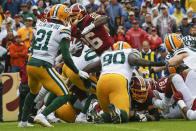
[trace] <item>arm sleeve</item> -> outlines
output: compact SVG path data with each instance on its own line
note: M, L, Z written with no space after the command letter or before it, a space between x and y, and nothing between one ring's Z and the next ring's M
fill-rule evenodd
M79 73L79 71L75 65L70 55L69 50L68 43L69 45L69 39L63 38L60 43L62 55L63 57L64 63L77 74Z

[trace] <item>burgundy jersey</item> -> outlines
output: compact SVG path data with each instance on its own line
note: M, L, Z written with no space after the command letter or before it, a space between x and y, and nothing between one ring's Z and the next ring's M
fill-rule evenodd
M72 26L72 36L78 38L82 39L83 41L99 55L100 55L106 50L108 50L111 46L111 49L114 42L114 41L112 37L110 37L109 33L108 33L103 25L96 28L95 28L88 33L82 36L81 33L85 27L89 26L92 22L96 20L96 19L99 15L95 13L93 13L88 15L79 23L78 24L76 28L76 26Z

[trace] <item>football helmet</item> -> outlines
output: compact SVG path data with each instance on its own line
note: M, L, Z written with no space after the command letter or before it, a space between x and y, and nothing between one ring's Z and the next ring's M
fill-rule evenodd
M130 87L131 91L132 99L139 103L144 103L147 99L149 87L143 77L139 76L134 76L133 78L132 76Z
M119 41L113 44L113 50L119 50L131 48L131 47L127 42L121 41Z
M69 20L71 10L66 6L61 4L57 4L53 6L52 7L50 11L50 19L57 20L61 21L64 25L68 25L70 21Z
M78 3L73 4L70 8L71 10L71 20L70 21L72 25L76 25L81 21L82 21L87 14L86 8L82 5Z
M176 51L178 49L183 47L182 39L180 35L178 34L173 33L171 34L166 35L164 43L165 43L165 47L167 48L168 52L172 53Z

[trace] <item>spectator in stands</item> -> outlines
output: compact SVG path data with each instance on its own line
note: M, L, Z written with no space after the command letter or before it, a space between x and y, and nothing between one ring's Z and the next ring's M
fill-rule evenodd
M129 0L125 0L125 3L123 7L124 7L126 12L129 13L127 12L133 11L133 7L131 5L131 1Z
M161 38L161 36L160 38L157 34L157 29L155 28L151 28L150 34L148 38L149 44L150 42L150 47L152 51L155 51L156 48L160 46L163 42Z
M196 37L196 26L192 26L194 27L191 27L190 31L190 35L194 37Z
M25 21L25 27L19 29L17 32L18 35L21 36L21 40L25 45L27 48L31 47L31 43L33 39L33 31L32 27L33 19L31 17L27 17Z
M163 5L162 5L161 9L161 13L159 17L157 19L157 28L159 36L161 36L162 39L164 39L164 38L167 33L171 33L176 31L176 25L175 18L174 18L168 14L167 6Z
M116 17L120 17L121 19L121 24L125 23L124 22L125 16L126 18L126 13L124 9L120 3L116 0L111 0L111 1L110 5L107 6L105 10L107 15L110 17L109 26L111 36L114 36L114 31L115 19Z
M139 7L140 5L138 0L129 0L132 7L137 7L135 6Z
M143 5L140 12L140 21L142 25L145 21L145 18L147 13L147 9L146 5Z
M24 3L27 3L29 1L33 4L31 5L36 5L38 3L35 3L39 0L23 0Z
M137 21L133 21L132 25L133 24L132 28L130 28L127 32L125 36L126 40L131 46L132 48L136 48L140 50L141 52L142 48L142 45L143 41L147 38L149 34L145 31L139 27L139 23Z
M169 8L169 14L171 15L175 13L175 9L178 8L180 8L183 14L185 15L186 13L185 9L182 7L181 8L180 1L181 0L174 0L174 4L170 7L172 8Z
M135 15L135 19L139 21L140 21L140 10L138 6L135 6L133 9L133 11Z
M182 19L181 23L179 27L181 29L183 37L184 36L189 35L190 31L191 25L192 24L188 23L188 17L186 16L185 15Z
M10 45L10 54L11 62L10 60L11 66L11 72L19 72L20 70L20 66L24 65L27 58L28 49L27 48L24 44L24 43L21 42L21 36L17 35L16 37L15 35L15 40L14 44Z
M159 15L159 12L157 8L155 6L152 10L152 22L153 26L155 26L156 28L157 23L157 19Z
M186 0L185 7L187 11L190 7L191 8L195 11L192 12L196 13L196 0Z
M8 9L11 13L11 16L14 17L16 13L17 14L18 14L20 10L20 3L21 5L20 1L16 0L4 0L4 1L2 5L4 11L6 12Z
M44 10L44 9L46 6L43 0L39 0L38 3L38 14L42 14Z
M86 9L88 13L96 12L99 8L99 5L95 4L95 0L89 0L90 3L87 5L86 4Z
M143 58L147 60L154 61L152 62L157 62L157 57L155 53L156 52L151 51L149 42L147 41L143 41L142 46L142 51L140 53L141 58ZM148 73L139 73L144 75L142 76L145 78L149 78L149 77L155 80L159 79L158 78L157 74L155 73L150 73L148 76ZM151 67L146 67L140 66L138 71L140 72L144 72L148 71L148 72L153 68Z
M146 14L145 21L142 25L143 30L144 30L149 33L150 33L150 30L153 26L152 19L150 14Z
M183 19L184 14L183 14L180 6L176 6L176 10L175 8L173 16L176 18L176 22L177 26L181 23L182 17Z
M117 32L118 33L114 35L114 38L115 42L120 41L125 41L125 28L123 26L119 26Z
M21 15L23 19L22 23L24 23L27 17L31 17L32 18L34 23L36 22L36 18L35 17L28 9L26 3L24 3L21 5L22 13Z
M144 3L147 8L147 13L151 13L152 11L152 6L153 8L151 0L146 0Z
M129 11L129 20L128 21L124 23L124 26L127 32L132 26L132 22L135 21L135 14L132 10L130 13Z
M14 20L11 16L11 14L9 10L8 9L5 13L5 18L3 22L2 21L1 30L7 29L6 28L6 23L11 22L10 28L11 27L12 29L14 22Z
M106 14L105 8L109 5L109 1L105 0L101 0L101 4L99 9L97 11L99 14L104 15Z
M191 26L193 26L191 27L196 26L196 14L192 19Z
M24 27L24 25L21 21L20 17L22 17L20 15L16 14L14 17L15 23L14 21L13 28L15 31L19 31L17 30L21 28Z
M191 8L190 7L187 11L188 23L191 23L192 21L193 13L193 9Z
M164 5L167 9L168 9L173 5L166 0L160 0L160 2L156 5L158 6L156 6L159 11Z
M180 27L177 27L175 34L176 33L177 34L182 35L182 31Z
M45 3L46 7L51 6L52 5L52 1L50 0L45 0Z

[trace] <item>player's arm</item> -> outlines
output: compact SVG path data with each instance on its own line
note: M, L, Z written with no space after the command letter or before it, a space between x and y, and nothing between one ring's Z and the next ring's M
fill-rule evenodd
M163 61L157 62L154 62L141 58L135 54L134 53L130 53L128 57L128 61L131 67L132 66L164 66L167 64Z
M91 16L93 19L94 17L94 20L89 26L85 27L81 34L84 35L91 31L93 29L102 25L106 25L104 24L108 23L109 19L109 17L104 15L105 16L97 15L96 13L92 13Z
M178 65L183 63L183 59L187 57L188 55L188 53L182 53L178 55L176 55L168 60L168 62L169 66L173 66Z
M93 63L88 64L83 70L84 71L88 73L98 72L101 71L101 60L99 60Z
M87 79L89 77L87 73L80 70L78 70L73 61L70 55L69 50L69 46L68 46L70 41L68 40L70 39L63 38L60 43L62 56L64 62L72 71L73 69L73 73L74 72L80 76Z

